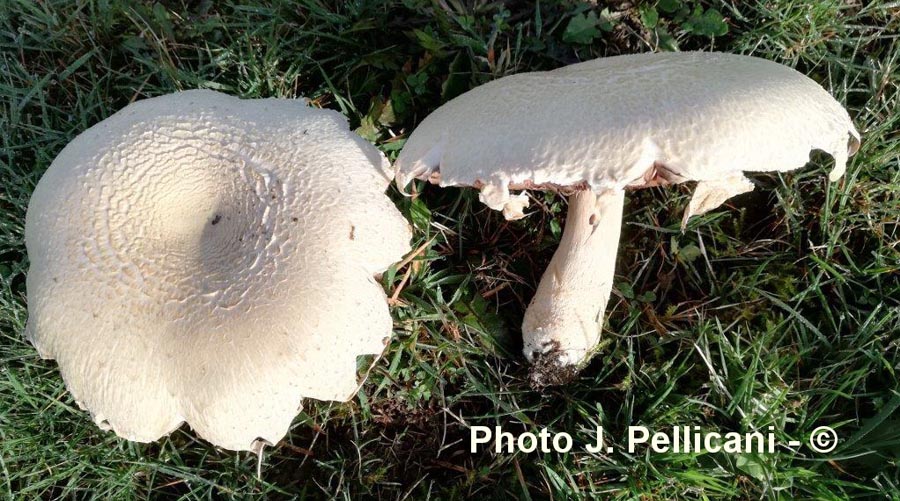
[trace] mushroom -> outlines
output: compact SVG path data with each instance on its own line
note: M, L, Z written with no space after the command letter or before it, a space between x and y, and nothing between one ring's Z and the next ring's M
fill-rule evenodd
M835 159L830 178L834 182L844 173L847 160L859 147L859 136L845 110L820 85L793 69L755 57L697 52L630 55L598 59L549 71L513 75L487 83L453 99L428 116L411 135L395 164L396 183L402 188L413 178L426 179L441 186L475 186L482 202L513 220L523 217L528 201L526 193L510 194L510 190L555 190L570 195L566 226L559 245L535 293L523 321L524 352L529 361L537 358L571 369L586 361L598 342L611 289L626 189L698 181L681 227L690 217L714 209L731 197L754 189L743 171L789 171L807 164L811 149L824 150Z
M345 401L358 390L357 355L381 354L392 332L392 321L378 275L409 251L410 227L384 192L391 180L390 165L378 150L348 130L347 121L337 112L312 108L303 100L272 99L244 100L211 91L193 90L135 102L79 135L57 156L36 187L26 214L25 239L31 264L27 279L28 313L26 335L43 357L56 359L68 390L99 426L135 442L155 441L187 422L200 437L229 450L256 450L283 437L305 398Z

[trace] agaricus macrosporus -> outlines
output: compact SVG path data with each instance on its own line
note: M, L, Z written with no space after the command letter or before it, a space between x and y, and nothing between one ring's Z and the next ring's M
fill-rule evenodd
M358 390L357 355L381 353L393 330L385 294L375 277L409 251L410 227L384 192L391 180L390 164L376 148L348 130L347 122L339 113L309 107L304 100L274 99L243 100L212 91L196 90L137 101L82 133L62 150L38 183L27 211L25 237L31 265L27 278L28 318L26 335L43 357L56 359L68 390L99 426L133 441L152 442L187 422L200 437L229 450L258 450L263 443L275 444L285 435L304 398L345 401Z
M480 201L511 219L521 218L529 200L525 192L511 195L509 190L553 190L569 195L568 217L561 241L526 312L522 326L525 356L569 368L584 362L598 343L612 284L626 188L638 188L689 181L698 181L682 221L715 208L731 197L754 189L744 171L789 171L807 164L811 150L822 150L835 158L830 180L837 180L845 171L846 162L859 146L859 136L844 108L813 80L786 66L750 56L697 52L629 55L599 59L544 72L518 74L487 83L453 99L428 116L412 133L395 165L396 182L403 188L412 178L426 179L441 186L473 186L480 190Z

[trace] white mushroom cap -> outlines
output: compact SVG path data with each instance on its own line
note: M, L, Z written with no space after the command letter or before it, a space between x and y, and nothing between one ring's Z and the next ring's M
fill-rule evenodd
M818 84L791 68L758 58L731 54L695 52L630 55L602 58L549 71L513 75L484 84L448 102L426 118L409 138L395 165L398 184L404 187L411 178L438 178L441 186L480 186L483 203L512 217L521 216L522 198L510 197L509 188L586 185L597 193L638 183L655 163L667 169L668 181L713 181L740 176L742 171L785 171L806 165L811 149L821 149L836 158L831 180L842 176L848 155L857 149L859 137L846 111Z
M154 441L186 422L201 436L220 447L251 451L259 438L275 445L286 432L304 397L344 401L358 389L356 356L381 353L393 329L383 289L374 277L409 250L410 227L383 192L390 182L388 162L378 150L351 132L340 113L308 107L304 100L242 100L212 91L189 91L136 102L82 133L59 154L37 186L27 211L25 235L31 266L27 279L29 317L26 334L44 357L57 359L68 389L99 425L133 441Z

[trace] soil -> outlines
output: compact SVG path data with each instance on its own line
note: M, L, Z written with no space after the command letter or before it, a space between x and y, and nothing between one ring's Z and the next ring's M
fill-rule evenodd
M549 351L549 352L537 355L534 360L529 371L529 382L531 387L536 391L541 391L548 387L559 386L567 384L574 380L578 372L577 367L570 365L561 365L559 362L558 352L554 350Z

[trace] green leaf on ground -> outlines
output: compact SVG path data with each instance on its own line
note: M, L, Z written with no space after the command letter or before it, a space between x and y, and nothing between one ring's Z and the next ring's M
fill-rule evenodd
M577 14L571 18L565 30L562 38L564 42L568 43L585 44L590 44L594 39L600 35L599 22L598 16L595 12L591 11L586 14Z
M725 35L728 31L728 26L720 12L715 9L708 9L704 11L698 6L683 25L685 30L696 35L706 36L711 37Z

